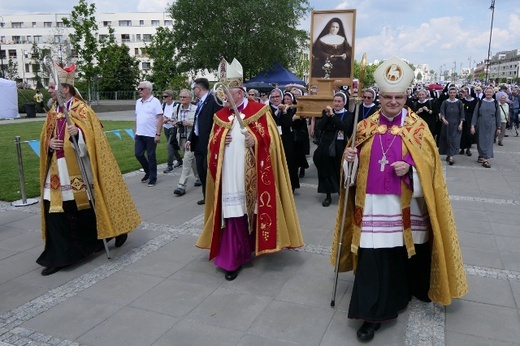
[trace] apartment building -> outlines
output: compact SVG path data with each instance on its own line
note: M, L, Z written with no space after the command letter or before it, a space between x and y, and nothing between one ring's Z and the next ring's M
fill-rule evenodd
M63 18L70 18L70 13L51 13L47 14L17 14L0 16L0 58L1 72L6 70L10 59L17 63L18 81L34 86L35 68L35 58L42 50L52 51L53 58L64 61L70 54L70 47L68 36L72 29L65 27L63 23ZM117 43L125 43L130 49L130 55L137 57L140 62L139 68L145 71L151 68L151 61L146 55L144 48L150 41L159 26L171 27L173 22L168 13L162 12L136 12L132 13L105 13L96 15L99 39L109 36L109 27L115 29L114 36ZM48 77L43 76L42 84L47 85Z

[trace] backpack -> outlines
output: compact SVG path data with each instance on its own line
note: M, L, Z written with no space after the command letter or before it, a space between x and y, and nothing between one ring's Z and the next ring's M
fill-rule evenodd
M480 108L483 101L481 100L483 99L479 99L478 104L478 112L478 116L480 116ZM493 101L494 101L495 107L495 116L499 106L498 103L498 102L495 98Z

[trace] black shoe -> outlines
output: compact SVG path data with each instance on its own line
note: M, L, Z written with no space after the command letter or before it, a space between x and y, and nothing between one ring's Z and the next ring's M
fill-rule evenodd
M462 155L464 154L464 149L460 149L459 154Z
M164 173L169 173L173 171L174 170L173 167L169 166L171 167L169 167L162 172Z
M472 154L470 150L471 149L467 149L466 151L466 155L469 157L470 156L472 156Z
M203 199L196 202L198 203L196 204L200 205L204 205L205 203L205 199Z
M300 178L304 178L305 176L305 170L304 168L300 168L299 177Z
M180 196L181 196L185 194L185 189L181 188L177 188L174 190L174 194Z
M449 156L449 158L448 162L450 166L454 164L454 160L452 156Z
M197 179L194 184L195 188L196 187L202 186L202 181L201 183L200 179Z
M156 180L150 180L148 184L148 187L154 187L156 184Z
M380 328L381 324L379 323L373 323L367 322L365 321L362 326L358 329L357 334L358 339L362 341L368 341L372 340L374 336L376 331Z
M323 207L327 207L330 206L331 202L331 197L329 196L323 201L322 205Z
M180 162L178 161L174 164L173 168L183 167L181 166L183 166L183 162L181 160Z
M509 135L505 134L504 137L509 137Z
M239 266L239 268L233 271L226 271L225 274L225 279L228 281L233 281L238 275L240 268Z
M126 241L128 237L128 234L124 233L126 234L123 234L116 236L115 243L115 247L121 247Z
M142 183L147 183L148 179L149 179L149 175L147 174L145 174L145 175L141 180Z
M57 272L62 268L59 267L47 267L43 269L41 273L42 276L46 276L51 275Z

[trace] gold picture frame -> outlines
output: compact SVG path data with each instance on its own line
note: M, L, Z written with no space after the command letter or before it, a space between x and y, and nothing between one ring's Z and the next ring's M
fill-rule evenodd
M344 10L312 11L311 17L310 50L310 85L318 85L318 79L327 78L334 80L335 84L348 85L352 86L354 70L355 25L356 21L356 9L347 9Z

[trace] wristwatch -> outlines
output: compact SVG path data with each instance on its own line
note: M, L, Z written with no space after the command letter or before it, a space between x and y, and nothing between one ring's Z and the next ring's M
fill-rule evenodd
M155 136L159 136L160 138L161 135L156 133Z

